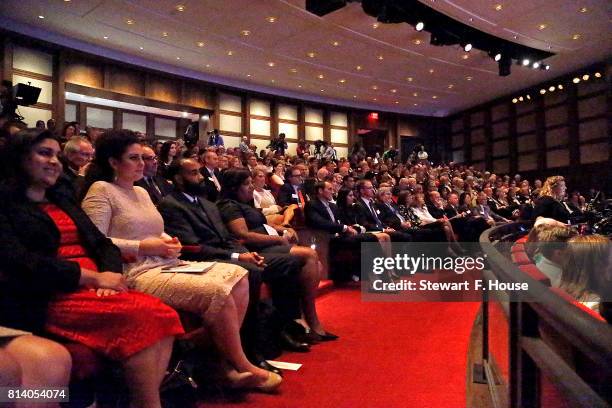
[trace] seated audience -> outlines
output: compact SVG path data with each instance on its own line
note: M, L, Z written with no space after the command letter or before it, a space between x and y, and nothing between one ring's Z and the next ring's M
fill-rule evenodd
M281 187L278 194L278 198L277 202L282 206L296 205L300 208L304 208L306 201L305 194L303 190L303 185L304 179L302 171L296 166L287 169L285 177L285 182Z
M198 314L202 318L217 348L230 365L228 380L238 387L255 388L264 391L272 391L280 385L281 377L276 374L257 367L248 361L242 348L239 332L249 299L249 287L245 268L225 263L217 263L204 273L164 273L163 268L176 266L181 263L178 259L182 247L179 240L165 233L163 220L146 191L133 183L142 178L144 165L142 147L136 135L130 131L109 131L100 137L96 146L96 157L87 174L89 188L81 206L101 232L110 238L119 248L126 262L123 267L129 287L154 295L176 309Z
M12 138L0 161L3 165L1 190L3 199L0 203L0 274L3 283L0 287L0 325L33 332L38 335L51 335L55 338L83 344L98 353L123 364L133 407L161 407L158 391L169 361L174 336L183 332L176 312L151 296L128 290L122 268L119 250L112 242L103 236L79 207L70 191L62 184L56 184L61 172L59 141L49 132L30 129L20 133ZM63 359L64 351L48 344L57 350L59 360Z
M205 150L200 153L201 172L204 177L204 182L207 199L213 202L217 201L221 187L219 179L221 173L218 167L219 159L216 152L209 150ZM235 159L240 160L237 158L233 158Z
M296 204L292 204L283 208L277 204L273 194L270 190L265 189L266 176L264 171L257 167L252 173L254 189L253 194L255 208L261 209L269 223L281 225L289 227L294 217L294 212L296 208L298 208Z
M312 337L315 341L333 340L338 337L325 331L317 314L315 304L316 291L320 280L319 271L319 263L317 253L310 248L290 244L297 242L297 236L294 231L279 225L268 225L266 219L261 212L253 207L253 190L252 179L249 172L244 169L229 169L223 174L222 183L221 199L217 204L224 221L230 232L243 241L245 246L252 250L256 250L265 257L267 253L288 253L303 260L305 264L300 275L300 280L302 291L303 311L306 322L310 329Z
M86 167L91 161L94 155L94 150L92 144L85 138L78 136L74 136L68 140L64 146L62 159L63 169L63 173L62 178L71 185L75 193L75 197L79 197L82 186L84 182L84 174Z
M162 145L160 152L158 156L158 171L159 175L166 178L166 169L176 157L179 157L179 151L177 143L174 141L165 141Z
M147 146L142 146L142 160L144 161L143 178L137 181L134 185L144 188L149 195L153 203L157 206L164 197L173 191L173 185L166 179L158 175L158 159L151 147Z
M528 239L525 248L532 246L536 247L532 258L540 271L550 279L551 287L559 287L561 280L563 255L567 247L566 242L571 238L577 235L575 231L565 225L559 226L552 224L541 224L533 228L535 235L530 235L531 240Z
M562 201L565 197L566 191L565 179L561 176L552 176L547 178L540 192L540 195L535 204L532 216L534 220L541 216L541 217L552 218L563 223L569 223L571 212Z
M472 214L479 217L482 217L489 225L493 226L497 222L504 222L506 223L510 221L492 211L490 207L487 204L487 195L482 191L477 194L476 205L472 209Z
M282 161L276 160L272 161L273 170L270 176L270 187L273 192L277 193L281 187L285 182L285 165Z

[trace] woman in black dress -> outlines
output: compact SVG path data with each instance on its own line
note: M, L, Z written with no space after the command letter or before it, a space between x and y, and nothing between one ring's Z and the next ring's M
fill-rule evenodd
M565 179L561 176L552 176L547 178L540 192L540 196L536 201L532 217L534 220L541 216L547 218L551 218L564 223L569 223L571 211L561 202L565 198L566 188Z
M338 337L325 331L317 315L315 303L316 292L320 281L318 254L309 247L294 245L297 241L297 236L294 230L278 225L268 225L266 218L260 210L255 208L253 202L253 187L251 174L248 170L240 168L232 168L223 173L221 182L222 186L221 199L217 204L224 222L230 231L239 239L243 240L244 245L251 250L257 250L265 256L266 253L288 253L302 259L305 264L301 271L299 278L303 294L302 297L304 317L311 330L313 340L318 341L333 340Z

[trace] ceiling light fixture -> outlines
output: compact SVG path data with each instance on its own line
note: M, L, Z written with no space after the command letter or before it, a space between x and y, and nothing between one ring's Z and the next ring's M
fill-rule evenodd
M302 88L302 85L300 84L299 83L298 88Z
M139 48L140 50L144 50L144 47L140 46Z
M536 69L540 67L540 63L536 61L536 62L533 63L532 66L533 69Z
M356 68L356 70L360 71L364 68L360 65L357 65Z
M526 95L526 97L528 100L532 100L531 99L530 95Z
M416 92L415 91L412 95L415 97L418 97L418 93Z
M181 58L177 56L176 59L178 60L182 59Z
M494 7L496 11L501 11L503 8L502 4L496 4L498 5L494 5L496 6Z
M337 41L333 41L332 44L335 48L336 47L340 45L341 44Z
M578 84L580 82L580 78L576 77L575 78L574 77L572 81L574 84Z
M554 87L556 86L550 86L548 90L550 92L554 92L556 88Z
M546 91L545 89L540 89L539 93L543 95L547 92Z
M470 81L474 78L472 76L468 76L467 75L466 80Z
M247 77L251 77L252 75L251 74L247 74Z
M435 73L434 72L434 70L432 67L431 70L430 68L428 72L431 74Z
M380 55L376 58L379 60L383 60L384 58L384 56L382 55Z
M517 98L513 98L512 101L512 103L516 104L518 101L518 99Z
M436 99L439 97L435 95L434 96L433 94L432 99Z
M342 83L346 83L346 80L344 79L340 79L339 82Z
M524 99L523 96L521 96L517 99L521 102L525 100Z
M233 51L232 50L228 50L227 53L228 56L233 56Z
M39 15L38 17L39 19L43 19L46 17L42 15Z
M168 35L168 32L162 32L162 37L168 37L169 33Z
M313 51L309 52L308 51L307 56L311 58L315 58L316 55L315 52L311 52Z
M588 8L586 7L581 7L579 10L580 13L584 13L588 12Z
M564 88L562 84L559 84L557 87L557 89L562 90Z
M266 64L270 67L274 67L275 65L275 63L271 61Z
M539 24L538 27L539 30L541 31L547 28L547 25L545 24Z
M319 74L317 77L320 79L324 79L324 75L323 74Z
M266 21L270 23L273 23L277 21L276 17L272 16L270 16L266 18Z
M378 90L378 86L377 85L373 85L370 87L374 90Z
M107 36L103 36L103 39L107 40L109 37Z
M393 93L397 93L397 89L391 89L390 92Z
M201 41L199 42L197 42L197 46L201 48L205 46L205 43Z
M501 60L502 56L502 54L501 53L497 53L496 55L495 53L494 60L497 62Z
M185 11L185 6L181 4L180 4L175 7L178 12L181 12Z
M242 30L241 33L242 36L248 36L252 33L248 30Z
M572 37L573 40L577 40L581 38L581 35L577 33L575 34L573 34Z
M419 45L421 44L421 40L419 39L415 39L414 42L415 45Z
M131 25L135 24L135 21L132 19L127 19L126 22L126 24Z
M597 72L593 75L597 78L601 78L602 76L603 75L599 72Z
M472 48L473 47L471 43L467 42L466 43L462 43L461 46L462 46L464 51L467 52L469 52Z
M448 89L453 89L454 87L454 85L453 84L449 84L448 87Z
M582 76L582 80L585 81L589 80L590 76L587 74L586 74Z
M417 31L421 31L423 30L425 26L424 22L420 21L415 25L415 30Z
M290 71L292 73L296 73L299 71L295 68L291 68Z
M412 77L408 77L405 79L409 82L412 82L413 80L413 78Z
M462 59L466 60L470 57L469 56L468 54L464 54L463 56L462 54Z
M372 26L373 29L375 29L379 28L380 24L378 23L373 23Z
M530 60L528 59L523 59L522 61L522 65L524 66L528 66L530 64Z

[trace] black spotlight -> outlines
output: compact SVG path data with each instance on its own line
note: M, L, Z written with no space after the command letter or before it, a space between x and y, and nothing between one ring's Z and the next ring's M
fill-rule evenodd
M506 76L510 75L511 71L512 60L509 56L502 55L498 62L499 76Z

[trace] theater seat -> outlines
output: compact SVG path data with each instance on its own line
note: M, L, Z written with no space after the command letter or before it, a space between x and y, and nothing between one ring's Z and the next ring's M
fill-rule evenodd
M550 279L544 274L533 264L525 264L517 266L521 271L528 275L532 278L542 283L547 286L551 285Z
M511 253L511 258L514 263L518 265L531 264L532 262L525 252L513 252L515 253Z
M511 253L520 252L525 252L524 244L520 243L516 243L512 245L511 249Z
M518 244L523 244L527 242L528 236L526 235L520 238L515 241Z

